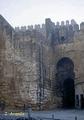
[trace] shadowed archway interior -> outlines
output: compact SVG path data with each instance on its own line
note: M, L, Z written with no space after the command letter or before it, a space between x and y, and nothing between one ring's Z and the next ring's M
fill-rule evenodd
M57 72L56 76L59 90L59 93L62 98L62 107L65 108L74 108L75 100L75 95L74 80L75 76L74 71L74 65L73 61L69 58L67 57L63 57L65 58L60 59L57 64Z

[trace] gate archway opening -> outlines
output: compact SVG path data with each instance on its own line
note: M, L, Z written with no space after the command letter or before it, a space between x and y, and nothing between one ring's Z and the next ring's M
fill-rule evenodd
M56 77L59 84L59 89L61 94L62 100L62 107L65 108L74 108L75 104L75 93L74 80L75 76L74 71L74 65L73 61L69 58L67 57L63 57L65 58L60 59L57 64L57 76Z

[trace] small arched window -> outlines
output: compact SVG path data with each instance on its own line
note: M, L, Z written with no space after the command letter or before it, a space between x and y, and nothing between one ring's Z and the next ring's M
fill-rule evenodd
M61 41L64 41L65 39L65 37L63 36L61 36Z

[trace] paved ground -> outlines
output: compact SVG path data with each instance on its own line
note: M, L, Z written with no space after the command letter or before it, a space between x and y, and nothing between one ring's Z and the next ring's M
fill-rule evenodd
M53 120L57 119L62 120L84 120L84 110L55 110L51 111L41 111L31 112L31 114L30 114L32 118L37 118L36 119L37 120ZM18 120L25 120L25 118L28 118L28 113L27 112L25 113L19 113L15 115L14 114L14 113L5 115L3 114L0 115L0 120L17 120L17 117L19 117L20 119ZM23 117L23 119L21 119L21 117L22 115ZM32 119L34 120L36 120L34 119ZM1 119L2 118L4 119Z
M32 112L31 115L32 116L36 118L52 118L54 115L54 118L64 120L84 120L84 110L55 110L53 111L42 111L36 112ZM76 116L77 118L78 119L75 118Z

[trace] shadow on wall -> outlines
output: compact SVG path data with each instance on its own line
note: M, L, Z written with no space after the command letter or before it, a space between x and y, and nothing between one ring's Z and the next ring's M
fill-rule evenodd
M60 97L62 97L62 107L65 108L74 108L75 106L75 93L74 80L75 76L74 71L74 65L73 61L69 58L67 57L63 57L65 58L60 59L57 64L56 69L57 69L56 80L56 85L57 83L56 90L57 88L56 92L57 90L57 95Z

